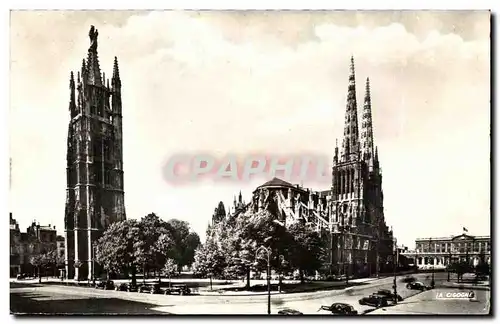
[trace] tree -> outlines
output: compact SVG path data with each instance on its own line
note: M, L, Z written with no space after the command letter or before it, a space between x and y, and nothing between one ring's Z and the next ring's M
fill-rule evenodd
M30 263L35 267L36 267L38 274L40 284L41 282L41 268L43 264L43 256L40 254L35 254L30 257Z
M174 241L170 225L153 213L151 213L141 219L139 224L141 228L142 240L144 243L143 247L144 249L143 268L144 276L146 271L146 264L157 271L158 271L159 281L161 281L161 268L163 267L168 256L172 254L174 247Z
M199 275L204 276L208 276L210 279L210 288L212 291L212 278L222 275L226 266L226 260L222 252L219 248L217 244L211 240L208 240L206 243L196 250L195 255L195 260L193 264L194 272Z
M142 266L146 259L145 253L147 244L144 240L144 235L142 228L136 220L129 219L123 221L112 223L99 240L97 244L96 259L108 272L119 272L122 270L127 273L130 271L132 275L132 283L136 285L136 271L138 267Z
M176 219L172 219L167 222L169 226L169 230L173 241L173 247L172 252L169 257L173 258L178 266L178 271L181 271L182 267L191 265L194 260L194 252L200 243L199 238L197 234L190 231L189 223Z
M166 260L163 270L164 270L165 274L169 279L169 288L171 285L171 277L177 273L177 265L176 265L174 260L169 258L169 259Z
M315 231L304 223L299 221L291 225L289 229L290 234L294 239L291 247L290 260L294 268L299 269L302 283L304 280L304 274L312 274L321 268L326 258L325 243L320 236L319 233Z

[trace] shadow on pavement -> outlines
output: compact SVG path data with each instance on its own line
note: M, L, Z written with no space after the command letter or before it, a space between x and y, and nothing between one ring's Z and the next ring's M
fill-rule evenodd
M153 307L158 307L158 305L131 301L114 298L92 298L62 299L51 299L51 296L28 293L10 293L10 307L11 313L17 316L28 315L168 315L168 313L152 310ZM35 298L45 298L45 300L35 300Z

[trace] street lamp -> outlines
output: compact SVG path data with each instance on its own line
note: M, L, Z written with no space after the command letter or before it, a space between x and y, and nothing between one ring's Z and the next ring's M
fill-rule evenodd
M271 313L271 297L270 278L270 274L271 276L270 269L270 263L271 251L270 249L263 246L262 246L257 249L256 254L256 259L259 259L259 252L261 252L261 250L265 251L267 255L267 276L268 296L268 307L267 312L269 316Z
M431 287L434 288L435 284L434 271L434 261L436 260L433 260L431 269L432 271ZM429 252L431 252L431 246L432 238L429 238Z
M278 289L279 293L281 293L282 277L282 268L284 267L285 261L285 257L283 255L279 255L280 269L279 276L279 280Z
M93 243L92 246L92 255L93 253L92 261L92 277L93 285L95 285L95 265L96 251L96 247Z
M448 252L448 256L449 256L447 268L448 268L447 275L447 279L448 283L450 281L450 277L451 263L451 245Z
M394 238L394 246L393 250L394 250L393 267L393 271L394 277L393 282L394 300L394 302L396 305L398 300L397 295L397 286L396 273L397 267L396 269L397 257L397 252L398 254L397 245L397 239Z

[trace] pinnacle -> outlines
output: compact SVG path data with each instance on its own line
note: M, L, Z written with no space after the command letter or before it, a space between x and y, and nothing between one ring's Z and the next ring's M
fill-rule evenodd
M119 78L119 70L117 57L115 56L114 60L113 73L113 79L116 78L120 79Z

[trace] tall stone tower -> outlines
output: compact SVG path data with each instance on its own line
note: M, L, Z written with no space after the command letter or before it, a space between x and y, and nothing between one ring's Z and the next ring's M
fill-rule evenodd
M332 181L331 217L333 218L332 265L338 274L366 274L379 272L381 263L385 264L388 257L392 252L392 233L386 226L384 216L382 184L382 174L379 164L377 151L374 147L371 101L369 79L367 79L364 104L362 112L361 138L358 129L358 110L356 96L356 88L354 59L351 58L344 131L341 150L336 146L333 162Z
M69 106L70 120L68 128L67 149L67 181L65 219L65 252L66 274L68 278L82 279L86 278L91 279L93 270L94 246L96 241L111 223L125 219L123 170L122 119L121 84L117 58L114 59L113 74L110 82L100 70L97 51L98 30L91 26L89 34L90 42L87 58L83 60L81 69L76 76L76 82L72 71L70 75L70 97Z

